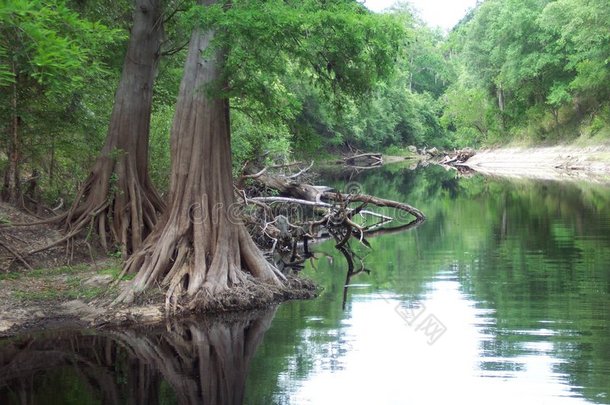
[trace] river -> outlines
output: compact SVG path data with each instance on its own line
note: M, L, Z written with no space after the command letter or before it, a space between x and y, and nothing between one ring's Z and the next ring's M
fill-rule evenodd
M348 278L346 260L329 241L315 247L317 259L310 261L302 273L325 287L317 300L287 302L269 311L239 316L229 325L213 320L195 320L158 329L111 331L54 331L0 341L0 403L50 404L140 403L355 404L559 404L610 403L610 187L597 184L495 179L478 175L460 177L437 166L412 170L398 164L356 174L325 173L326 180L337 188L360 188L363 192L412 204L427 213L427 221L415 229L368 238L369 246L351 241L356 273Z

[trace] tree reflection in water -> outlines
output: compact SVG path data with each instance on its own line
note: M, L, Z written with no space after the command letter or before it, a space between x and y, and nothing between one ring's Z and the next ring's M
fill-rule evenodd
M97 332L53 332L52 337L41 335L24 337L0 343L0 404L91 403L114 404L153 404L165 403L188 404L242 404L244 395L246 378L250 362L272 321L276 309L266 311L231 315L229 319L189 319L169 323L164 330L154 329L127 329Z

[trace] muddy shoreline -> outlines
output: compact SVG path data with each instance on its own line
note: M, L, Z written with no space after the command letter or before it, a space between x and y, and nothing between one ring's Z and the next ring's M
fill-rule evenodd
M151 292L138 303L134 305L114 307L110 305L113 299L117 295L121 285L110 287L110 291L101 297L89 300L81 298L69 299L62 297L54 299L21 298L24 287L23 280L0 280L0 289L2 293L0 300L0 338L12 337L20 334L51 330L83 328L90 329L144 326L154 327L163 324L167 319L176 320L183 318L201 317L230 318L235 313L267 309L290 300L312 299L318 296L319 290L314 282L297 276L289 276L285 288L280 288L257 284L250 293L249 301L244 300L243 290L229 289L207 307L198 311L179 311L167 317L164 304L165 298L161 292ZM112 280L100 275L94 270L89 269L78 274L84 284L91 282L104 283L96 287L107 288ZM52 276L37 279L37 284L45 285L44 290L61 290L65 288L65 278Z

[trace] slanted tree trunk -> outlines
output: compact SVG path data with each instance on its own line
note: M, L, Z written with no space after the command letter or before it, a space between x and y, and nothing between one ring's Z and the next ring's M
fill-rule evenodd
M5 174L4 182L3 199L11 204L20 205L20 158L20 149L19 130L20 118L18 114L18 82L19 78L13 63L12 70L15 80L12 86L11 103L11 117L9 126L7 155L8 155L8 165Z
M69 235L73 235L92 224L99 234L102 244L107 248L107 240L120 244L124 258L141 245L142 241L153 228L164 204L151 182L148 170L148 147L153 86L160 54L160 49L163 33L162 0L135 0L134 19L120 82L116 95L107 136L105 144L88 177L79 191L74 204L66 215L58 219L65 222Z
M221 84L225 50L210 46L215 32L195 28L191 38L171 134L172 174L167 210L143 245L125 264L124 273L137 273L132 285L119 296L117 302L131 302L137 294L158 283L167 288L166 306L174 305L183 296L191 307L206 301L221 291L245 282L254 278L267 283L280 284L280 275L265 259L250 237L240 218L235 216L230 141L229 104L227 99L210 95L210 86Z

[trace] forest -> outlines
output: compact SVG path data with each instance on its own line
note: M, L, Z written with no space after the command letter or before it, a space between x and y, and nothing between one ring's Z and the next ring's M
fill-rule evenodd
M346 0L269 1L251 0L236 1L144 0L107 2L98 0L8 0L0 8L0 171L3 175L2 201L33 212L56 213L50 221L62 227L66 236L57 244L83 233L96 233L102 246L126 260L122 274L136 274L132 289L118 298L125 303L161 279L168 286L168 301L183 294L195 297L204 285L212 291L245 281L241 269L266 282L281 283L283 276L266 262L244 227L214 212L216 205L231 206L235 200L233 181L248 164L281 165L304 159L326 160L350 150L373 151L393 155L408 154L408 147L449 149L522 143L536 145L583 140L602 143L610 137L610 4L603 0L481 0L449 33L428 26L408 2L398 3L383 13L373 13L357 2Z
M352 45L378 49L377 56L384 52L384 60L374 61L380 72L352 65L355 50L322 31L301 44L282 43L276 39L288 24L320 24L313 21L300 21L272 2L245 2L239 23L227 20L222 24L233 24L227 39L231 52L228 68L231 72L231 147L235 171L246 161L264 154L274 161L289 161L295 156L327 156L353 148L399 154L409 145L447 148L492 146L515 142L537 144L570 141L582 136L602 141L610 136L610 5L603 0L513 1L486 0L479 3L448 33L427 26L408 3L400 3L380 15L362 9L357 12L369 14L371 27L354 27L355 20L343 19L338 35L353 35ZM0 131L0 170L3 174L4 200L31 199L53 205L62 200L71 203L105 142L133 19L131 2L87 1L7 1L0 10ZM215 18L198 15L186 0L160 5L164 23L160 35L149 121L148 154L150 177L155 187L162 192L169 188L170 158L169 136L191 28L196 21ZM317 51L325 60L302 61ZM285 27L269 28L283 18ZM301 27L291 26L293 36ZM314 2L306 7L325 7Z

